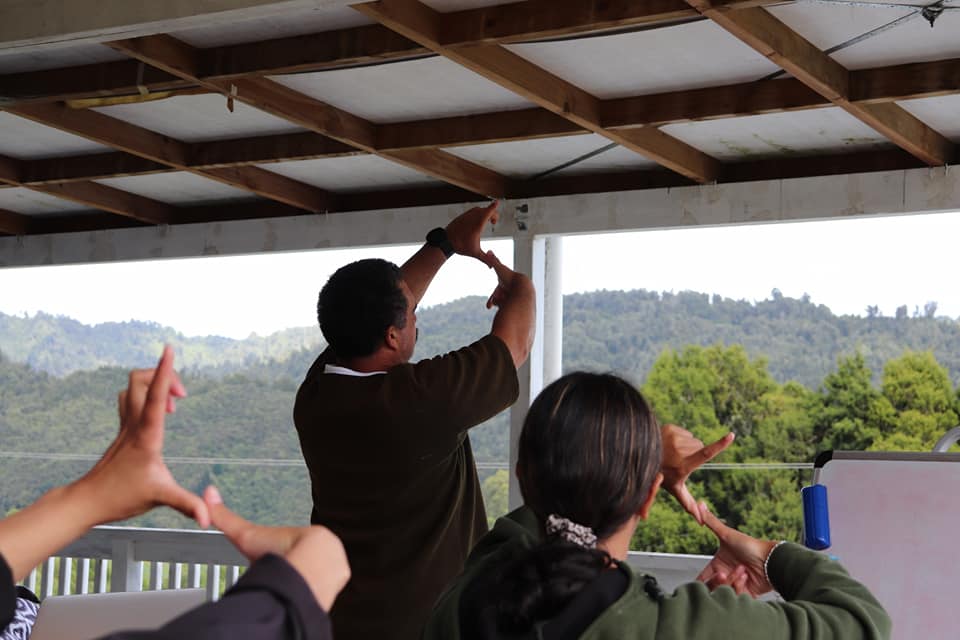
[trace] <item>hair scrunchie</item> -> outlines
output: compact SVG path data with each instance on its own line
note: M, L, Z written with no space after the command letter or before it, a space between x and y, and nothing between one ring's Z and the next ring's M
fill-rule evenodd
M548 536L557 536L563 540L576 545L589 549L595 549L597 544L597 537L591 528L574 522L567 518L554 514L550 514L547 519L546 524L546 532Z

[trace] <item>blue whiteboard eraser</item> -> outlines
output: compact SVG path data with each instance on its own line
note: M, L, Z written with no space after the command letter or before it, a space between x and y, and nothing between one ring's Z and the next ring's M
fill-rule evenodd
M826 485L816 484L811 486L805 487L801 489L804 523L804 545L815 550L822 550L831 546Z

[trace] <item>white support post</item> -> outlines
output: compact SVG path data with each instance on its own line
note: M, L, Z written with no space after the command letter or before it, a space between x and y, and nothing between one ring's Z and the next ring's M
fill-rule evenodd
M111 592L137 592L142 591L142 564L135 560L133 540L117 540L112 543L112 557Z
M545 247L543 287L543 363L542 386L547 386L562 375L563 304L562 282L563 236L550 236L545 239Z
M51 556L44 564L44 568L41 585L41 594L38 594L41 599L54 595L55 569L55 558Z
M514 269L531 277L536 291L536 336L527 362L518 369L519 383L519 397L510 412L510 432L509 509L513 510L523 504L514 473L516 466L518 441L523 422L531 401L542 389L544 365L543 332L543 300L546 246L544 237L536 237L531 234L516 234L514 238Z

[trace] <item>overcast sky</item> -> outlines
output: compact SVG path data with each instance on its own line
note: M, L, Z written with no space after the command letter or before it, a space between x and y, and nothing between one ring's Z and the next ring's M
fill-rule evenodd
M564 240L563 290L567 293L605 289L675 291L691 290L753 301L768 299L773 288L792 298L808 293L814 302L824 304L837 313L863 315L867 305L878 305L883 315L892 316L897 306L906 304L910 311L936 300L939 315L960 318L958 241L960 237L959 213L718 228L705 228L569 237ZM285 328L314 325L317 291L336 267L363 257L381 256L401 264L416 248L406 247L74 266L0 269L0 312L21 315L42 311L71 317L88 324L135 319L157 322L191 335L222 335L241 339L254 332L263 335ZM422 304L429 306L472 294L488 295L495 284L493 273L475 261L456 257L444 267ZM484 243L509 264L513 253L510 240Z

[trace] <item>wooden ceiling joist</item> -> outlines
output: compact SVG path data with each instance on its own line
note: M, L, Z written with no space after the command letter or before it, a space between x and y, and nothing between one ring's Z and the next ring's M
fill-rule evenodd
M594 96L517 55L498 44L485 44L453 47L444 43L440 35L447 32L446 16L415 0L393 0L353 5L356 10L457 63L590 131L601 135L695 181L709 182L715 179L719 168L717 161L704 153L651 127L640 127L621 132L604 129L601 122L601 101Z
M31 229L33 221L31 217L2 209L0 209L0 233L10 235L20 235L27 234Z
M285 119L307 129L400 164L448 183L487 197L504 197L507 192L507 180L495 172L446 152L435 149L419 149L407 151L380 151L376 146L376 125L366 120L298 92L266 78L240 78L230 81L208 81L199 79L199 57L196 49L169 36L159 35L107 43L113 48L141 61L188 80L194 81L231 96L236 100Z
M647 25L652 25L697 17L698 13L682 0L647 0L636 2L600 0L566 0L560 3L549 0L529 0L504 5L464 10L445 14L447 29L443 35L444 46L461 46L491 42L506 43L527 41L547 37L560 37ZM274 75L325 70L414 58L432 53L426 48L380 25L366 25L311 34L196 50L196 75L204 80L221 80L250 75ZM118 61L70 68L0 75L0 108L21 102L60 101L71 99L136 94L141 90L156 92L194 87L196 82L132 61ZM724 0L720 5L731 8L772 4L780 0Z
M191 166L192 145L88 109L72 109L61 103L23 105L9 110L16 115L141 157L180 170L185 171L313 212L321 212L330 209L328 194L323 190L253 166L218 169L196 169Z
M0 156L0 182L16 187L21 187L67 200L150 224L168 224L176 220L174 207L161 202L94 182L55 183L44 185L24 185L20 179L23 174L19 161L12 158Z
M954 147L949 140L898 105L892 103L876 104L854 102L852 98L850 74L848 70L761 7L730 11L714 5L710 0L686 0L694 7L717 24L750 46L837 106L877 131L905 150L932 166L944 165L952 160Z

